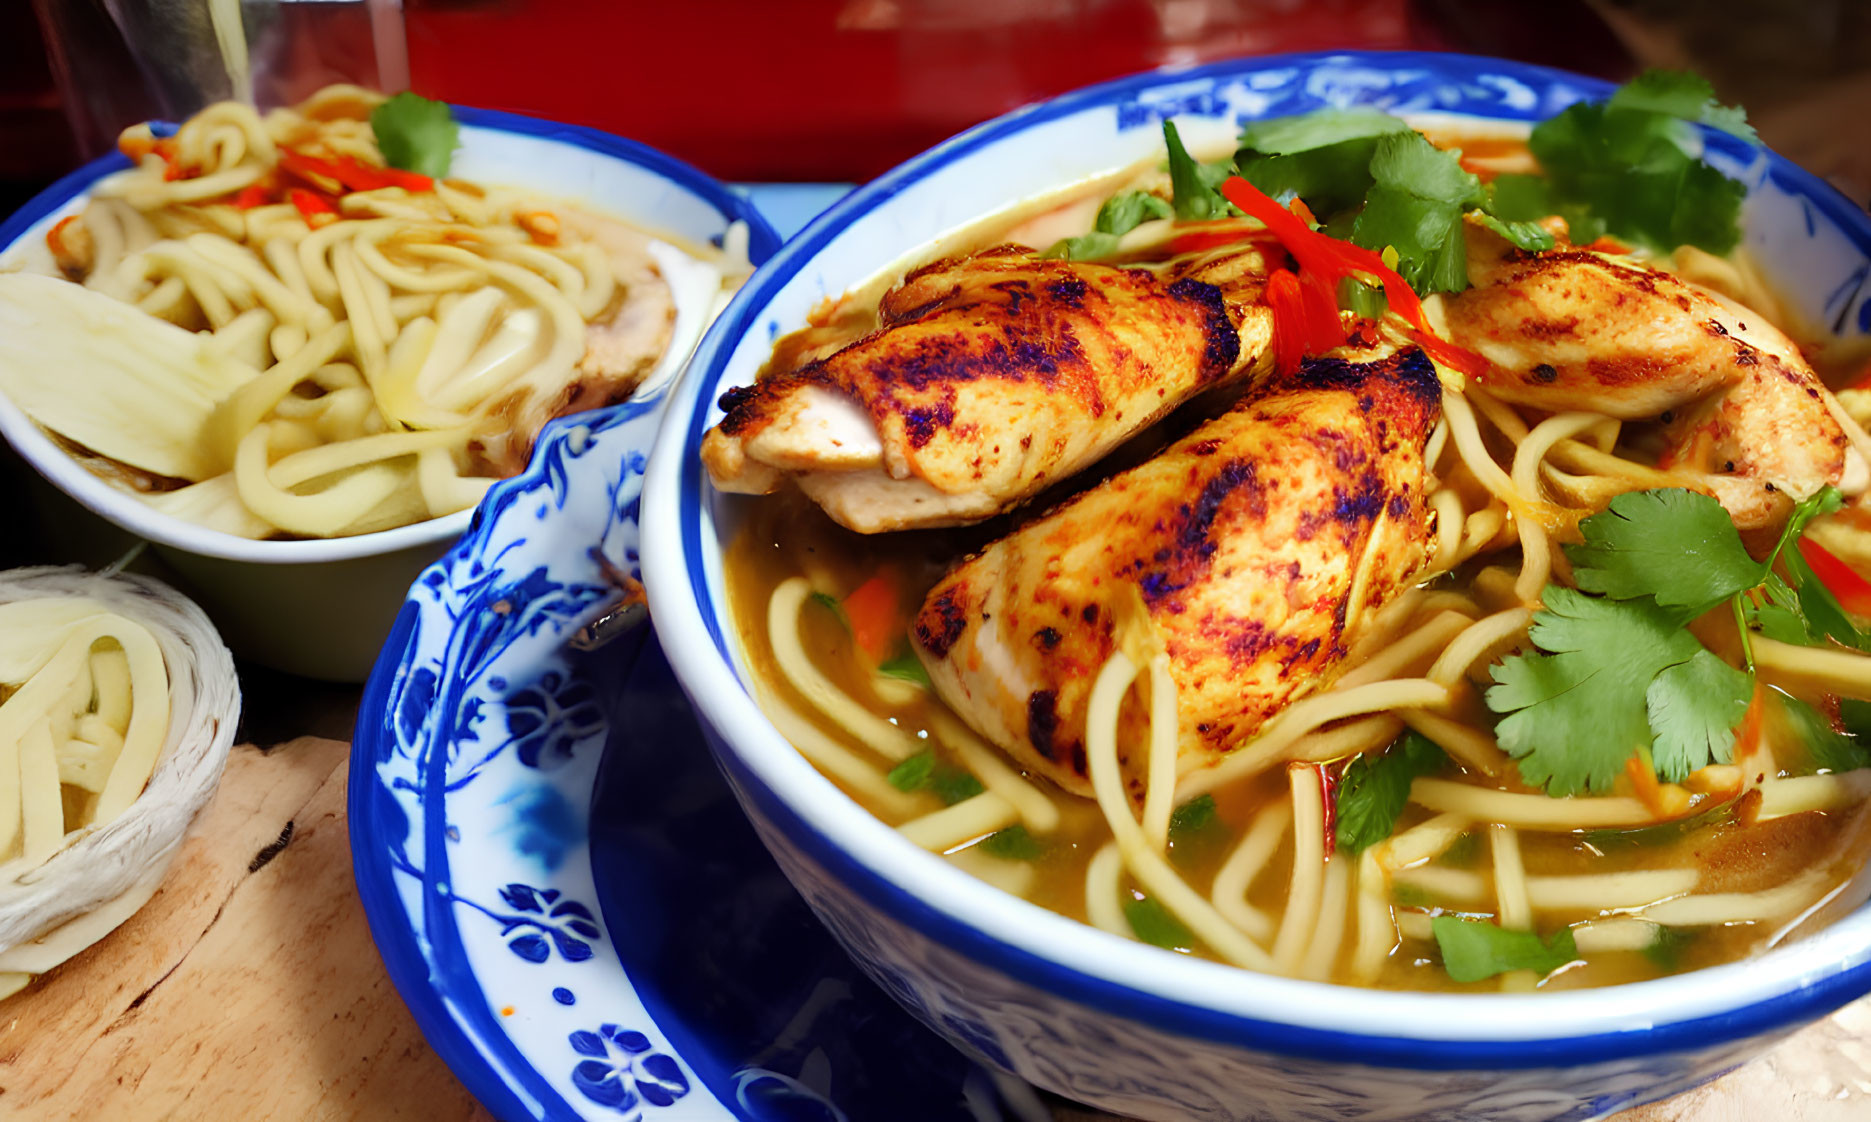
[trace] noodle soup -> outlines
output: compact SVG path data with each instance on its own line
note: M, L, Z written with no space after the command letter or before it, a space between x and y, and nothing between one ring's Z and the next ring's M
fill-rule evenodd
M1632 982L1734 960L1804 934L1863 902L1871 669L1857 607L1832 612L1804 562L1819 531L1860 515L1867 448L1862 426L1759 311L1772 300L1745 256L1554 238L1474 263L1492 233L1469 233L1472 280L1416 313L1387 257L1345 250L1352 282L1382 289L1388 309L1340 308L1332 346L1297 354L1290 338L1320 326L1283 302L1285 259L1302 278L1335 251L1309 221L1245 190L1226 195L1247 217L1172 218L1172 197L1185 189L1172 132L1170 174L1149 167L1043 209L985 221L986 235L826 309L813 326L784 340L753 390L730 391L703 458L723 489L774 493L747 503L725 574L760 706L782 733L850 796L915 842L996 887L1121 936L1270 973L1384 988L1521 991ZM1156 284L1223 310L1246 355L1257 309L1272 309L1263 365L1193 385L1184 405L1134 417L1117 453L1010 483L987 518L899 485L934 478L925 450L982 433L979 356L1018 350L994 341L970 351L971 330L1045 349L1058 316L1157 300ZM1626 346L1524 310L1502 322L1490 300L1532 300L1543 269L1630 286L1723 326L1723 354L1801 373L1804 404L1756 400L1746 371L1666 402L1632 405L1535 349L1570 333L1582 348ZM1263 613L1221 638L1263 706L1246 715L1199 670L1185 589L1204 581L1248 588ZM1758 411L1792 423L1825 477L1808 487L1778 483L1791 468L1724 453ZM1280 488L1312 495L1263 549L1316 552L1254 577L1213 528L1273 525ZM1111 403L1128 354L1177 339L1170 328L1107 354ZM1104 228L1114 200L1142 195L1145 218L1122 231ZM793 442L803 416L833 435L829 458ZM1375 433L1368 448L1319 422L1332 408ZM982 437L974 476L989 487L1003 447ZM1020 285L1011 310L969 287L992 269L994 292ZM1367 459L1402 465L1377 503ZM868 433L826 394L848 394L877 427ZM1411 439L1399 409L1385 393L1430 415ZM1040 367L1063 383L1078 370L1055 349ZM1725 578L1700 572L1703 545L1727 559ZM1526 150L1496 144L1488 159L1515 168ZM1231 440L1233 469L1198 466ZM904 381L948 398L890 397ZM890 479L853 481L875 462ZM1310 467L1308 446L1337 446Z

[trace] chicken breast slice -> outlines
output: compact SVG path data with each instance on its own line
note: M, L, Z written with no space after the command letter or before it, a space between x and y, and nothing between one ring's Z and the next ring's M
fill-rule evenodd
M1714 293L1639 262L1571 247L1527 254L1480 227L1469 228L1471 288L1445 302L1448 332L1452 340L1484 356L1496 369L1479 384L1502 400L1550 411L1589 410L1628 420L1666 419L1672 466L1704 473L1706 484L1745 531L1780 525L1796 500L1840 481L1846 469L1847 439L1823 401L1824 387L1794 342L1760 316Z
M723 395L724 419L705 437L702 455L717 488L766 494L790 476L838 522L862 533L959 524L990 518L1090 464L1197 392L1263 370L1272 319L1260 300L1268 267L1259 250L1248 246L1188 272L1036 258L1023 247L1003 247L972 256L939 261L913 273L882 299L881 329L828 356Z
M1120 643L1118 619L1139 597L1168 656L1178 695L1179 768L1207 764L1239 745L1288 704L1331 683L1356 631L1416 576L1429 559L1434 516L1427 504L1423 446L1440 412L1441 383L1419 350L1375 361L1309 360L1297 374L1274 380L1145 464L1113 477L955 566L930 592L912 628L913 643L943 701L1026 768L1077 794L1091 794L1084 748L1086 709L1095 676ZM1128 706L1119 744L1142 743L1142 707Z

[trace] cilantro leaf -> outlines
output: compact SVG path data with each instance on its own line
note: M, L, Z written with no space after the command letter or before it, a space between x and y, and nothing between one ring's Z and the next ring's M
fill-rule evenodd
M980 848L989 855L1006 860L1033 861L1043 856L1047 849L1046 844L1032 836L1023 825L1014 825L995 832L980 842Z
M390 166L438 178L446 176L459 141L459 128L447 103L421 97L410 91L402 91L379 105L371 112L371 125L381 154Z
M953 805L980 794L985 788L976 777L964 769L938 759L932 749L926 749L896 765L886 776L887 781L899 790L908 793L924 790L930 790L947 805Z
M1685 953L1697 941L1699 933L1693 928L1680 928L1660 925L1653 940L1643 948L1642 952L1659 971L1667 974L1679 972Z
M842 628L848 632L852 631L849 621L842 604L836 597L822 591L814 591L809 594L808 600L832 612Z
M930 748L904 760L891 769L885 778L894 788L907 793L918 790L927 784L934 771L936 760L934 752Z
M1347 109L1328 108L1308 113L1250 121L1243 126L1239 145L1243 151L1269 155L1284 155L1312 151L1357 139L1373 139L1387 134L1413 131L1408 124L1399 118L1372 108L1360 107Z
M1389 837L1408 799L1411 783L1419 776L1435 773L1447 760L1442 748L1412 729L1382 752L1365 754L1351 761L1338 782L1335 837L1337 849L1353 856Z
M1094 230L1084 235L1063 239L1042 253L1041 257L1071 260L1095 260L1111 257L1119 251L1122 236L1146 221L1172 217L1173 212L1170 204L1156 195L1140 191L1128 191L1113 196L1101 206L1094 222Z
M1758 589L1761 600L1747 600L1744 605L1744 615L1748 626L1777 641L1798 645L1810 645L1823 641L1823 636L1816 636L1810 631L1796 593L1778 574L1770 571Z
M1477 177L1462 168L1456 155L1437 148L1414 130L1380 137L1369 165L1373 184L1352 229L1352 242L1375 251L1391 245L1399 256L1397 270L1418 294L1462 291L1468 285L1466 247L1461 218L1464 208L1486 201Z
M1360 206L1373 182L1370 164L1380 136L1411 131L1406 123L1379 110L1362 109L1325 109L1306 114L1255 121L1244 126L1236 159L1242 176L1269 195L1284 202L1293 197L1302 197L1317 215L1328 215Z
M1871 701L1852 699L1842 699L1840 703L1840 712L1841 720L1847 732L1862 743L1871 746Z
M1555 243L1552 235L1534 221L1504 221L1484 211L1476 211L1476 217L1479 222L1520 249L1532 252L1550 250Z
M1239 214L1238 210L1219 193L1215 186L1233 172L1232 165L1221 165L1212 169L1197 162L1187 151L1173 122L1165 119L1163 125L1172 189L1172 204L1174 216L1180 219L1210 219Z
M1630 754L1652 740L1646 696L1651 683L1664 669L1688 661L1705 648L1683 627L1677 615L1647 599L1620 601L1597 598L1559 585L1548 585L1529 634L1539 652L1510 656L1492 669L1495 684L1485 692L1489 708L1505 715L1496 730L1502 748L1518 760L1523 780L1558 796L1609 789Z
M879 665L878 672L883 676L916 683L926 688L931 687L931 681L926 668L913 652L904 652Z
M1506 930L1491 922L1444 915L1431 920L1446 972L1457 982L1474 982L1516 970L1531 970L1544 975L1578 958L1575 941L1570 928L1562 928L1545 940L1531 932Z
M1805 749L1814 771L1838 773L1871 766L1871 749L1850 732L1840 732L1820 710L1799 699L1775 690L1774 696L1784 720L1784 724L1794 740Z
M937 766L928 784L945 805L954 805L980 795L985 789L984 785L973 775L966 770L949 765Z
M1650 68L1614 92L1608 103L1613 107L1648 111L1706 124L1731 133L1751 143L1759 143L1759 137L1746 120L1745 111L1738 107L1725 107L1716 102L1712 86L1698 74Z
M1801 614L1810 637L1808 645L1818 645L1828 638L1855 649L1871 651L1871 634L1860 629L1814 572L1796 547L1782 551L1780 558L1792 580Z
M1170 218L1174 215L1170 203L1151 193L1140 191L1128 191L1113 196L1101 206L1094 224L1094 231L1119 235L1127 233L1147 221Z
M1648 720L1655 737L1652 750L1655 772L1667 782L1677 782L1710 762L1730 763L1736 732L1752 696L1753 682L1750 675L1733 667L1706 649L1699 650L1687 661L1663 669L1649 685L1645 695Z
M1748 554L1730 516L1718 501L1704 494L1674 488L1622 493L1614 498L1607 509L1580 522L1584 543L1564 547L1580 589L1623 600L1651 595L1663 607L1682 609L1683 619L1693 618L1726 599L1761 582L1766 569Z
M1204 832L1217 824L1217 807L1212 794L1203 794L1180 804L1174 808L1170 819L1169 831L1172 842Z
M1140 940L1166 949L1187 951L1193 949L1195 940L1191 931L1159 902L1153 897L1133 898L1123 900L1122 911L1131 928Z
M1582 243L1606 231L1627 241L1666 251L1688 243L1722 256L1739 242L1739 208L1747 192L1744 184L1726 178L1692 154L1696 138L1681 118L1649 107L1641 95L1634 100L1576 104L1534 127L1528 145L1549 178L1551 195L1572 226L1572 241Z

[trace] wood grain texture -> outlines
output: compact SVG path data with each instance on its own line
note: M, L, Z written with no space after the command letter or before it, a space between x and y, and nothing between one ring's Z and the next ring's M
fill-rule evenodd
M428 1047L385 974L353 886L344 808L347 744L305 737L265 752L246 744L234 750L221 786L151 904L111 935L0 1007L0 1119L384 1119L483 1120L489 1118Z

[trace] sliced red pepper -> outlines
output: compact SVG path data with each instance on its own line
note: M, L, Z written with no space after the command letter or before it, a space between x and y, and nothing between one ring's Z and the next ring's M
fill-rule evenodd
M1338 772L1322 764L1312 765L1316 768L1320 781L1323 806L1323 854L1328 859L1334 856L1336 847L1336 792Z
M272 188L265 181L258 181L249 185L236 194L234 204L238 209L249 210L272 202Z
M325 159L286 149L280 157L280 165L301 178L307 178L320 188L326 188L328 183L334 183L349 191L368 191L394 186L413 191L433 190L433 181L430 177L400 169L371 167L350 156Z
M1871 581L1846 562L1809 537L1802 537L1797 543L1800 553L1817 578L1836 599L1846 612L1862 618L1871 617Z
M1272 339L1276 371L1285 376L1297 371L1305 354L1305 312L1303 297L1297 277L1288 269L1277 269L1270 275L1266 288L1266 298L1273 318Z
M301 214L309 226L315 229L320 228L339 218L340 212L332 200L322 195L304 188L294 187L288 191L288 198Z
M1337 284L1341 278L1363 274L1381 283L1389 306L1416 330L1418 342L1437 362L1477 377L1491 369L1486 359L1435 335L1428 324L1419 298L1399 274L1384 264L1380 254L1311 230L1301 219L1239 176L1226 179L1220 187L1222 194L1243 212L1263 222L1274 233L1300 266L1303 287L1321 289L1336 307ZM1340 344L1344 339L1342 328L1336 334Z

